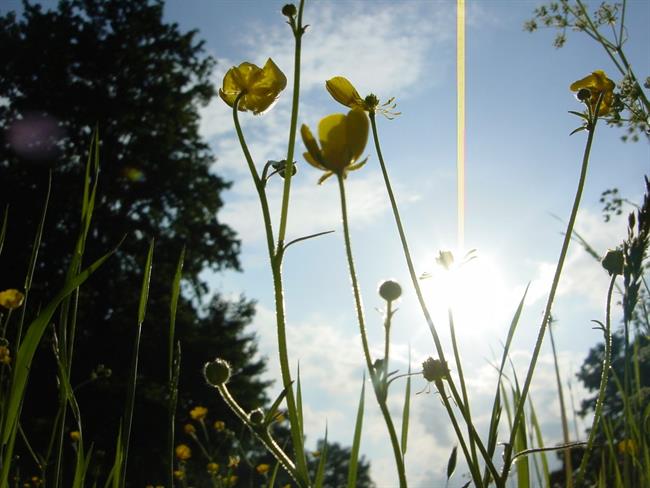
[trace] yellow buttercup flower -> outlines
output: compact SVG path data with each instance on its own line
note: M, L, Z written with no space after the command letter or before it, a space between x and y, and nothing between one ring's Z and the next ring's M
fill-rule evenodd
M229 457L228 468L237 468L240 462L240 457L237 455L232 455L230 456Z
M350 108L363 110L372 114L376 113L380 113L391 120L401 112L395 112L396 104L393 97L386 102L380 105L380 100L376 95L370 94L364 98L361 97L356 89L347 78L341 76L337 76L326 81L326 89L336 101Z
M257 465L256 469L257 473L263 475L267 473L270 469L270 465L265 463L263 463L258 465Z
M71 431L69 434L69 436L72 442L79 442L81 436L79 431Z
M193 420L203 420L206 416L208 412L208 409L202 406L196 406L190 411L190 415Z
M319 145L308 127L303 124L301 128L302 139L307 150L303 155L307 162L316 168L327 172L324 176L319 179L319 184L333 174L345 177L349 171L358 169L365 164L367 159L357 163L365 148L368 136L369 124L365 113L358 109L352 109L347 115L341 114L333 114L325 117L319 122L318 129Z
M180 460L180 461L184 461L190 459L191 457L191 451L190 447L184 444L180 444L176 446L175 451L176 458Z
M570 90L576 92L581 92L581 90L586 90L584 100L588 101L592 111L595 111L596 105L601 92L603 95L599 110L599 115L603 116L608 114L614 101L614 96L613 91L615 87L615 83L607 77L604 71L600 70L596 70L584 78L575 82L570 85Z
M188 423L184 425L183 429L186 434L191 435L195 433L196 431L196 427L195 429L194 425Z
M18 290L14 289L8 289L0 292L0 306L9 309L14 309L19 308L22 304L24 300L24 294Z
M219 464L218 464L214 462L211 462L207 464L206 468L208 473L211 474L217 474L219 470Z
M636 455L638 452L638 446L634 439L624 439L618 443L618 447L619 453L623 454L632 455Z
M351 108L359 108L365 111L364 101L350 81L341 76L338 76L326 81L326 88L335 100L344 105Z
M182 470L174 470L173 473L175 479L179 480L183 480L185 477L185 472Z
M225 422L220 420L216 420L213 425L214 429L218 432L221 432L225 430Z
M7 365L11 363L11 358L10 349L6 346L4 345L0 345L0 364L4 364Z
M251 111L256 115L261 114L268 110L278 98L280 92L286 87L287 81L286 77L270 57L262 68L247 62L242 63L237 67L232 67L224 76L222 89L219 90L219 95L229 106L233 106L237 97L242 94L237 107L241 111Z

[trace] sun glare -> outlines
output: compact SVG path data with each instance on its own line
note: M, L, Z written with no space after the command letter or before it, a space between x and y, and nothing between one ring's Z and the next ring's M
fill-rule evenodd
M457 336L473 335L506 327L514 310L512 300L513 295L505 283L505 277L495 257L475 251L467 253L461 252L453 252L453 262L449 262L448 255L443 252L430 261L435 263L430 272L425 274L422 282L429 305L438 324L447 324L449 310L453 312Z

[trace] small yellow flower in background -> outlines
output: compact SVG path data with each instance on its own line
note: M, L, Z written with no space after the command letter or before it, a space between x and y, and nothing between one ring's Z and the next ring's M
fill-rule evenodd
M592 111L595 111L596 105L601 92L603 95L598 115L603 116L608 114L614 101L614 96L613 91L615 87L615 83L607 77L604 71L600 70L596 70L584 78L575 82L570 85L570 90L579 93L586 89L584 101L588 101Z
M358 108L365 110L364 101L350 81L341 76L338 76L326 81L326 89L335 100L344 105L350 108Z
M238 480L238 476L236 475L231 475L230 477L226 479L226 486L233 487L231 486L235 486Z
M71 431L69 434L70 440L73 442L79 442L81 436L79 431Z
M173 474L175 479L179 480L183 480L185 477L185 472L182 470L174 470Z
M321 453L319 450L316 450L312 452L312 455L317 458L320 457Z
M369 124L365 113L358 109L352 109L347 115L341 114L333 114L325 117L319 122L318 129L319 145L307 125L303 124L301 128L302 139L307 150L303 155L307 162L316 168L327 172L319 180L319 184L334 174L346 176L348 172L358 169L364 165L367 159L357 163L365 148L368 136Z
M618 449L620 454L636 455L638 452L638 447L636 442L632 439L624 439L618 443Z
M194 425L188 423L184 425L183 429L186 434L191 435L195 433L196 431L196 427L195 429Z
M291 485L288 483L284 485L283 484L282 488L291 488Z
M22 304L24 300L24 294L16 289L8 289L0 292L0 306L9 309L14 309L19 308Z
M4 345L0 345L0 364L4 364L7 365L11 363L11 358L10 351L8 347Z
M234 456L229 456L228 468L237 468L240 462L240 457L237 455L232 455Z
M176 446L175 451L176 458L182 461L183 461L187 460L191 458L191 451L190 447L184 444L180 444Z
M257 465L256 469L257 473L263 475L267 473L270 469L270 465L268 464L263 463L258 465Z
M216 420L213 425L214 429L218 432L221 432L225 430L225 423L224 421Z
M190 412L190 417L194 420L203 420L206 416L208 412L208 409L202 406L195 406Z
M220 96L229 106L233 106L237 97L242 94L237 107L241 111L251 111L256 115L261 114L268 110L278 98L281 91L286 87L287 81L286 77L270 57L262 68L247 62L242 63L237 67L232 67L224 76L222 88L218 91Z
M219 469L219 464L212 462L211 462L207 464L206 468L208 473L211 474L217 474Z
M36 476L34 476L31 478L32 486L37 487L39 487L43 485L43 481L40 477Z

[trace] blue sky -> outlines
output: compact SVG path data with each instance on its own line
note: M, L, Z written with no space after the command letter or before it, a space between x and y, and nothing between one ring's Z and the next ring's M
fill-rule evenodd
M567 85L598 68L615 74L602 49L588 39L572 33L565 49L552 48L553 32L526 33L521 28L539 2L468 2L467 69L466 248L477 248L478 258L467 265L456 323L475 413L483 426L495 379L489 362L500 350L510 319L528 281L532 284L512 357L524 376L561 242L562 225L551 214L568 219L585 139L584 133L568 137L579 122L566 111L581 109ZM456 245L456 144L455 3L447 1L355 2L308 2L304 21L311 25L304 39L301 121L313 127L322 116L343 110L324 90L324 80L336 75L347 76L363 95L372 92L384 99L395 95L402 115L394 120L378 120L383 149L419 272L433 270L436 252ZM286 257L285 276L292 364L299 362L306 395L307 437L310 444L322 435L327 421L330 438L349 445L363 363L344 255L337 190L332 181L317 187L318 173L299 159L301 168L293 184L289 228L291 238L334 228L336 233L293 247ZM432 340L413 297L373 148L368 146L369 164L347 179L352 211L352 240L362 287L372 350L380 358L383 334L376 285L389 276L403 283L405 291L393 328L393 368L407 370L409 346L414 370L433 352ZM219 158L215 168L233 181L222 217L242 235L244 273L208 277L216 290L228 295L243 293L258 300L258 314L253 327L269 360L269 376L278 380L271 282L258 203L234 134L228 107L218 99L204 110L204 131ZM193 2L189 12L185 2L169 2L166 14L186 27L199 27L219 64L214 77L218 85L229 67L247 60L261 65L271 56L291 80L292 38L279 13L282 2ZM600 126L577 229L599 250L616 246L624 235L624 220L603 225L598 200L601 190L615 186L632 199L639 199L650 156L647 143L625 144L620 141L621 131ZM570 252L555 309L562 373L570 380L587 352L602 336L591 328L590 319L602 319L607 277L599 265L576 246ZM454 438L436 395L413 396L410 453L405 461L413 487L439 486ZM272 111L262 117L244 116L244 129L259 166L269 159L284 158L291 96L288 88ZM372 460L372 474L380 487L396 486L386 430L369 394L362 450ZM550 350L545 346L532 391L548 443L558 442L560 429ZM648 74L650 10L646 2L630 3L628 53L640 77ZM444 289L436 273L426 285L439 330L448 346L443 303ZM392 405L399 418L404 385L396 386ZM279 179L270 187L276 210L281 187ZM425 386L423 381L415 381L415 391ZM573 381L576 398L583 393Z
M533 345L561 242L563 226L552 214L567 220L578 176L586 134L568 135L580 122L566 111L582 109L567 86L596 69L602 69L619 79L601 47L578 33L569 33L567 45L558 51L552 45L554 32L525 33L522 27L540 1L467 1L466 249L477 248L477 258L465 267L456 327L476 417L483 427L495 379L489 361L498 354L517 303L529 281L531 288L515 344L514 361L522 378ZM313 128L324 115L345 110L325 92L324 80L340 74L350 79L362 95L372 92L384 99L395 96L402 115L394 120L378 119L382 146L418 271L435 271L425 286L444 344L449 345L443 304L445 288L434 266L437 252L456 245L456 130L455 1L308 1L303 20L310 25L303 42L302 98L299 121ZM337 189L334 180L316 186L320 174L298 157L300 168L293 182L288 238L334 229L335 233L291 247L284 266L290 354L294 367L299 360L305 395L306 433L310 447L329 428L329 438L349 446L364 364L344 254ZM257 164L285 158L292 86L293 38L280 12L284 1L168 0L164 15L185 29L199 29L207 49L219 62L212 78L218 87L227 69L246 60L261 66L270 56L287 75L289 85L274 108L263 116L242 115L243 128ZM394 278L403 283L404 293L393 327L392 368L406 371L410 346L412 368L418 371L423 360L434 354L432 340L412 293L373 146L367 145L368 165L348 178L352 240L363 295L371 345L376 357L381 357L383 331L376 288L381 279ZM229 297L243 294L258 301L258 312L251 329L259 337L261 354L269 358L268 376L279 386L271 280L259 206L232 124L230 109L218 98L202 110L202 131L218 158L214 170L233 182L220 217L241 235L243 273L205 274L213 289ZM603 225L598 199L602 190L613 187L634 201L641 196L650 158L648 142L621 143L622 131L601 125L598 129L577 228L600 252L617 245L625 235L624 219ZM562 375L571 380L588 349L602 338L589 321L603 318L608 275L583 251L575 245L569 253L555 308ZM439 487L454 439L438 397L432 393L413 396L411 434L406 463L412 487ZM379 487L396 486L388 438L373 397L368 393L362 450L372 462L372 474ZM544 347L532 391L548 444L560 440L560 427L549 344ZM650 3L642 0L629 0L627 56L641 79L650 74ZM273 179L269 189L274 215L278 215L282 180ZM403 398L403 385L395 386L391 405L398 418ZM415 392L425 386L424 380L414 381ZM576 401L583 393L573 380Z

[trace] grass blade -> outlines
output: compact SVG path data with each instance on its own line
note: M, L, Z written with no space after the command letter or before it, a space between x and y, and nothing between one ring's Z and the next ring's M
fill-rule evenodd
M408 430L409 426L410 406L411 380L411 368L410 347L409 350L409 364L408 373L405 391L405 396L402 420L401 435L401 448L402 456L404 456L407 450Z
M315 479L315 488L323 488L325 469L328 447L327 441L328 435L328 430L326 425L325 434L320 455L319 463Z
M356 486L357 471L359 454L364 411L365 395L365 372L364 372L360 397L358 409L355 424L355 429L349 464L348 475L347 488L355 488Z

